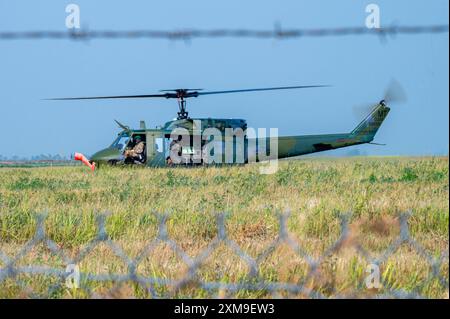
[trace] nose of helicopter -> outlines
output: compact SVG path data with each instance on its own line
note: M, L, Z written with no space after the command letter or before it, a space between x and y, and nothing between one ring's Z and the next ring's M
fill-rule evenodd
M107 162L112 160L116 160L120 159L121 153L119 149L110 147L101 150L93 154L90 159L91 162L97 162L95 163L103 162Z

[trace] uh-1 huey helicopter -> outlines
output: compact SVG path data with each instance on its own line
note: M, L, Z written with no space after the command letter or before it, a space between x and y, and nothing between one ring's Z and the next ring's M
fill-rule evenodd
M246 120L242 119L189 118L186 106L186 99L208 95L249 92L314 88L327 87L327 85L309 85L307 86L294 86L218 91L204 91L200 89L185 89L161 90L159 94L84 97L68 98L54 98L50 100L84 100L107 99L154 98L177 99L179 108L177 118L164 124L163 126L152 129L146 128L145 122L141 120L139 129L133 129L116 121L122 130L110 146L95 153L87 160L92 164L138 164L152 167L171 166L188 166L206 164L238 164L287 158L367 143L372 144L374 137L390 110L387 103L395 99L392 86L381 101L371 107L369 114L349 133L315 135L281 136L259 138L248 133ZM125 154L126 150L134 146L137 135L145 144L143 155L139 159L127 160ZM182 146L177 149L178 161L171 160L171 146L179 142ZM227 142L231 143L231 150L242 150L242 156L233 155L227 157ZM212 139L210 133L204 135L205 131L215 129L219 134ZM226 136L227 129L237 132L235 136ZM278 152L272 152L271 145L274 140Z

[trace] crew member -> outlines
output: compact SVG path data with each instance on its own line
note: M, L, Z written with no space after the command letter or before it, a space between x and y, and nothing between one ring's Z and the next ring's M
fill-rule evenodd
M179 164L181 161L182 151L182 147L181 143L182 137L181 135L178 135L177 140L173 139L170 144L169 148L170 150L170 154L167 158L167 163L168 165Z
M134 162L136 161L142 163L145 161L144 154L145 148L145 144L142 140L141 135L137 135L133 137L135 144L133 148L131 149L127 149L124 154L126 159L126 160L130 160Z

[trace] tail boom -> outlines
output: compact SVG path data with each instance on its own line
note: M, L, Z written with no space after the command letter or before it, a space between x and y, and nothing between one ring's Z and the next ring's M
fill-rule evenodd
M384 101L381 101L373 110L354 130L349 133L337 134L315 135L299 136L294 136L278 137L278 157L279 159L297 156L330 150L356 145L368 143L372 142L377 132L390 110Z

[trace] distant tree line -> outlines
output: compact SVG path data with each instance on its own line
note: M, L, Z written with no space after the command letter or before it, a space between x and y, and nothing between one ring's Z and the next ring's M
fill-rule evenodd
M18 155L8 156L0 155L0 161L40 161L45 160L52 161L71 160L71 156L69 155L53 154L41 154L39 155L34 155L30 157L16 156Z

